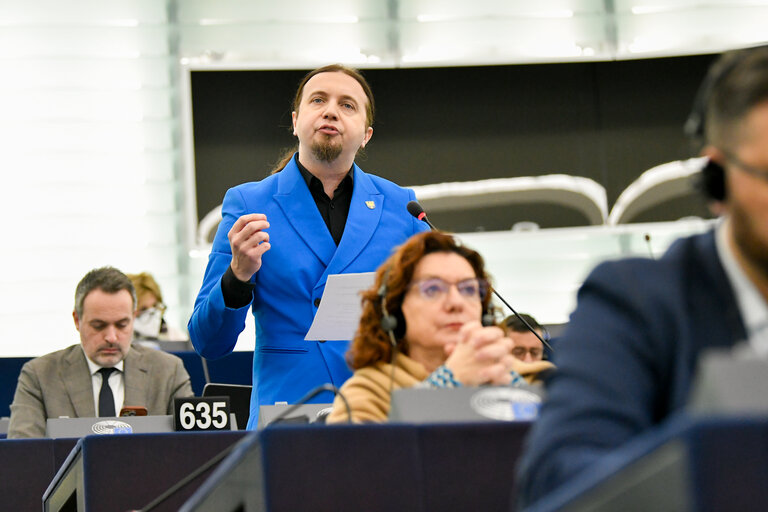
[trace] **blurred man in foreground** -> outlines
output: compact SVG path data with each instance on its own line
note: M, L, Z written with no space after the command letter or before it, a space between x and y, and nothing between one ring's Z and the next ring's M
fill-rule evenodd
M711 68L686 130L703 137L702 154L710 159L704 174L712 198L722 202L724 215L721 222L710 232L676 241L660 260L634 259L601 264L591 273L578 293L578 306L556 348L557 371L547 383L548 398L533 429L519 469L519 486L522 505L535 502L611 451L681 410L688 400L697 360L705 349L748 345L759 358L768 355L768 47L723 54Z

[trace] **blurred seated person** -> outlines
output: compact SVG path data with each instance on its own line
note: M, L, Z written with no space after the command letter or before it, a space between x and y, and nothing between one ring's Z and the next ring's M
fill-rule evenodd
M163 302L162 293L158 284L150 273L143 272L138 274L128 274L135 288L137 297L137 316L134 323L134 335L136 340L185 341L189 339L188 335L180 330L169 326L164 318L166 306Z
M527 437L526 449L518 464L516 488L523 509L575 479L637 437L659 429L672 418L686 413L696 381L698 360L710 351L736 352L740 358L768 358L768 136L768 46L726 52L713 62L701 87L685 130L709 160L701 172L702 186L708 197L721 203L724 215L710 230L674 240L662 258L629 258L604 262L593 269L578 291L577 305L557 346L558 369L546 383L547 400ZM744 387L743 393L764 393L763 389Z
M483 327L481 320L490 303L488 277L481 254L461 245L451 235L431 231L414 235L377 269L374 286L362 294L363 309L359 326L346 357L348 363L356 372L340 389L350 406L353 422L384 422L389 414L391 391L399 388L477 386L485 384L506 385L512 381L512 342L498 326ZM348 414L343 401L337 396L327 423L348 422Z
M527 384L540 383L546 372L553 370L555 366L549 361L545 360L544 346L534 333L530 331L523 321L527 322L529 326L535 330L541 338L547 341L549 337L545 328L529 314L521 313L518 315L509 315L502 323L502 327L513 342L512 354L515 358L513 369Z
M115 417L124 406L144 406L150 415L169 415L173 413L174 398L193 396L190 378L181 360L174 355L132 344L136 297L133 285L127 276L113 267L104 267L88 272L77 285L73 318L80 337L80 343L28 361L21 369L12 405L8 438L26 438L45 437L48 418L71 417Z

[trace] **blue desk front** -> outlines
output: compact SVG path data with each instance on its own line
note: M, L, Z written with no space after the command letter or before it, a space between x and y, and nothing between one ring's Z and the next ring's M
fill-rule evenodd
M80 439L45 491L38 496L36 510L40 510L40 497L43 497L44 510L67 511L71 510L104 512L134 510L141 509L207 461L238 441L246 433L239 431L235 432L173 433L158 434L92 435ZM205 478L205 472L153 511L175 511Z
M248 435L184 506L182 511L249 512L268 510L274 512L304 510L365 511L369 512L403 510L419 512L457 510L508 511L514 490L514 468L530 424L494 422L473 424L318 426L274 426Z
M0 440L0 509L4 510L21 512L30 511L39 512L41 508L41 498L45 490L61 465L76 443L76 439L23 439L19 440Z
M716 417L694 419L681 416L619 449L587 469L579 476L528 508L528 512L641 510L676 511L768 510L768 487L764 484L768 473L768 417Z

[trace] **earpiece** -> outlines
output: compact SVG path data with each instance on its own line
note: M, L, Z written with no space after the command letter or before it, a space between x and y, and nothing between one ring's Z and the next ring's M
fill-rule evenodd
M381 328L388 333L393 347L396 347L396 340L395 331L398 327L399 322L396 317L390 314L389 313L386 306L387 282L390 271L386 271L382 279L382 283L377 293L378 293L380 299L382 315L381 318Z
M381 323L382 329L386 331L393 331L397 328L398 324L396 317L393 316L386 313L382 315ZM385 308L386 304L386 300L385 297L382 301L382 308Z
M726 199L725 172L721 165L709 159L707 163L701 171L697 184L700 190L708 197L717 201L722 201Z

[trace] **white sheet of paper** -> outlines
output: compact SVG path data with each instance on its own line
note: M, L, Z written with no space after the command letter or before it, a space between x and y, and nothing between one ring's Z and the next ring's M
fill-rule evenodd
M334 274L328 277L320 305L305 340L351 340L358 326L362 310L360 292L371 287L374 282L374 272L366 273Z

